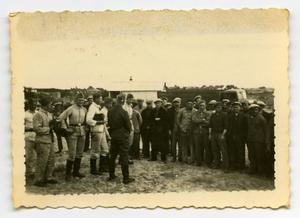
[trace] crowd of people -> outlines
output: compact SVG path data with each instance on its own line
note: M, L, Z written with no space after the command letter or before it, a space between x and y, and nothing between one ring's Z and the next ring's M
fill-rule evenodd
M66 139L68 150L68 156L66 162L65 180L69 182L75 177L82 178L86 176L80 172L83 151L89 152L90 164L90 173L95 176L108 173L108 181L115 181L115 165L120 163L122 172L124 185L135 181L129 174L129 165L142 158L151 161L158 161L158 156L163 163L176 162L199 166L205 166L215 169L221 169L226 173L233 171L246 172L250 174L273 175L274 167L274 114L269 114L264 110L265 102L258 101L251 104L246 100L239 102L232 102L227 99L206 101L199 95L191 100L186 100L184 105L181 105L181 99L177 97L170 102L165 98L152 101L148 100L137 99L131 94L120 94L114 99L107 97L103 99L101 95L97 93L86 98L82 93L77 93L73 104L53 99L49 96L42 96L37 102L29 98L25 114L25 152L26 176L27 180L34 180L34 185L42 187L59 182L52 176L55 165L55 152L60 153L63 149L62 137ZM54 138L58 145L58 151L54 151ZM246 168L246 155L251 163ZM36 155L35 165L32 158Z

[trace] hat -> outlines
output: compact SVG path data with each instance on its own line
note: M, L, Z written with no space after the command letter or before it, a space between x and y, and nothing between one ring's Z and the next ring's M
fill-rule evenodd
M84 98L84 96L80 91L78 94L77 92L75 99Z
M126 95L122 93L118 95L117 96L117 100L123 100L124 101L126 97Z
M218 106L222 106L222 102L218 101L219 102L216 102L215 106L218 107Z
M112 99L109 97L105 97L104 99L104 103L106 103L107 104L112 102Z
M242 104L249 104L249 101L246 99L241 99L240 102Z
M193 100L196 101L199 97L201 100L202 96L200 95L196 95L198 96L195 96Z
M93 99L93 97L94 96L90 95L87 97L87 101L89 99Z
M63 105L63 102L59 100L57 100L53 102L53 104L54 106L59 105Z
M48 106L51 102L51 97L49 96L45 96L41 97L41 99L39 101L42 107L43 106Z
M232 106L237 106L235 105L241 106L241 103L237 101L233 103Z
M258 102L257 100L257 105L262 106L260 107L265 107L266 105L264 102L259 100Z
M181 98L177 97L175 98L174 98L172 102L174 103L175 102L181 103Z
M161 102L162 102L162 99L159 98L155 100L154 103Z
M151 100L146 100L146 104L152 104L154 102Z
M210 100L208 104L213 105L214 105L218 102L215 100L211 100L211 102Z
M225 103L229 103L231 101L228 99L222 99L222 102Z
M170 106L173 105L169 102L168 102L164 105L166 106Z
M160 98L164 101L168 101L168 99L169 98L165 97Z
M249 109L256 108L260 108L259 105L255 104L251 104L249 107Z
M144 100L142 99L137 99L137 102L144 102Z
M126 97L126 99L131 99L135 97L130 93L128 93Z

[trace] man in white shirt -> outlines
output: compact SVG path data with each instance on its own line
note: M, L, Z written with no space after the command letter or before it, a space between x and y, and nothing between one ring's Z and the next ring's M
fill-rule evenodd
M94 102L91 104L87 113L86 122L90 127L91 131L91 145L90 166L90 170L91 174L96 175L100 175L104 172L108 172L108 154L109 152L107 140L110 138L106 127L105 120L105 115L101 113L100 107L101 99L101 95L96 93L93 97ZM97 159L99 159L99 170L97 170Z
M26 174L26 178L29 179L33 179L35 170L34 167L36 158L35 143L35 138L36 134L33 130L33 117L35 113L36 105L36 103L31 100L28 103L28 109L25 113L24 126L25 124L25 154Z

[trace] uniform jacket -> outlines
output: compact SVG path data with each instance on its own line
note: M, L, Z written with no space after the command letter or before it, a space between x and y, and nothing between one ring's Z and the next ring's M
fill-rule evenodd
M177 125L176 125L177 123L176 122L178 113L179 113L180 108L176 109L172 106L168 111L167 109L167 115L168 123L167 127L168 125L169 130L173 131L175 127L176 130Z
M142 110L141 114L143 122L142 121L141 131L142 133L146 131L150 130L151 124L151 116L153 108L144 108L146 109Z
M108 124L110 128L109 131L112 138L113 139L117 139L121 140L128 139L129 137L129 135L132 130L132 125L129 119L129 116L127 112L123 109L121 105L114 105L112 109L108 111Z
M214 133L221 133L225 130L223 129L228 129L228 121L227 114L221 111L222 112L217 112L212 114L210 120L209 128L211 128L211 132Z
M238 112L240 113L236 114L232 112L233 113L228 114L228 127L227 136L230 138L234 137L238 137L244 141L246 141L247 133L247 116L242 112Z
M192 113L192 118L191 116L192 122L192 131L196 133L199 133L200 128L207 129L208 129L209 124L211 115L210 114L209 112L205 110L206 111L201 112L195 109L194 109Z
M35 137L36 142L43 143L52 143L53 141L53 134L50 128L49 124L53 119L52 114L48 112L41 108L33 117L33 130L34 130L36 134L36 139Z
M249 115L247 121L248 125L248 129L247 140L248 142L267 143L269 143L269 130L266 119L265 119L260 113L255 116Z

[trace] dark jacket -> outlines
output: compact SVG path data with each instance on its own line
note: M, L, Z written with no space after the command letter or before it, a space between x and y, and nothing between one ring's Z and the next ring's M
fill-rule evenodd
M173 106L168 110L167 111L167 124L168 124L167 126L169 130L173 131L174 127L176 123L176 118L178 117L176 117L179 111L179 108L177 112L176 110Z
M241 112L240 111L237 115L233 112L228 114L228 127L227 136L230 138L234 137L238 137L244 141L246 141L247 133L247 118L245 114Z
M223 112L216 112L211 115L209 126L212 130L210 131L213 133L221 133L225 130L223 129L228 129L228 123L227 114Z
M117 139L119 140L128 139L129 135L131 131L131 125L128 114L122 107L121 105L115 105L112 109L108 111L108 124L110 128L109 130L111 135L112 139Z
M269 143L269 127L268 127L266 119L260 114L255 115L257 116L253 116L249 115L247 121L248 125L248 129L247 140L248 142L267 143Z
M143 122L142 123L141 129L141 133L143 133L148 130L150 130L151 124L151 118L152 110L154 109L150 108L144 108L146 109L142 110L141 114Z
M165 134L167 133L168 129L168 123L167 114L165 110L166 109L160 108L158 110L154 108L151 113L150 122L151 120L151 131L154 136Z

